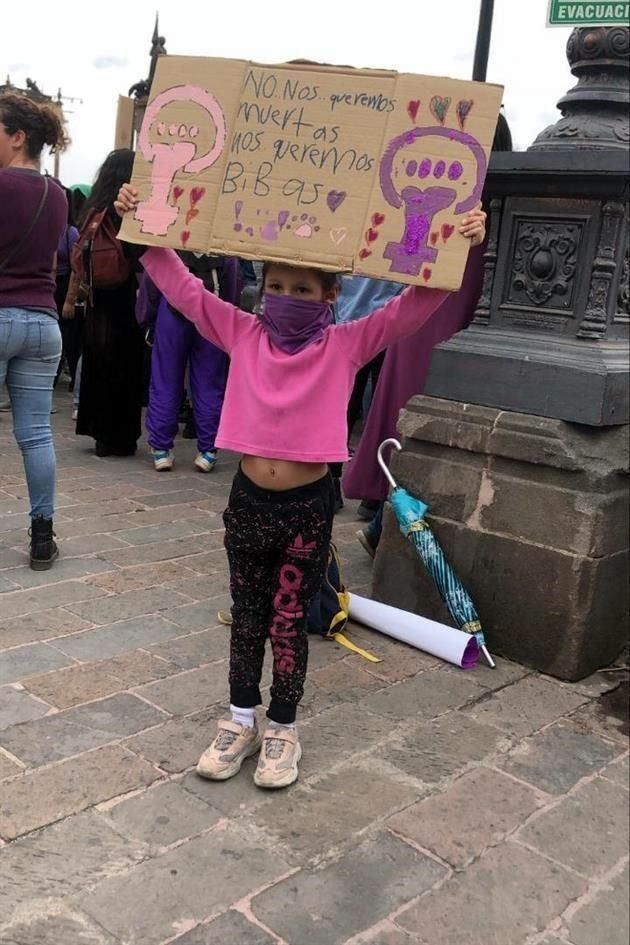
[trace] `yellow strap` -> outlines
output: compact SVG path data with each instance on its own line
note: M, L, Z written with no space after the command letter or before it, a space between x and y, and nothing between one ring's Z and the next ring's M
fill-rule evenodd
M461 629L464 632L471 634L475 634L482 629L480 620L470 621L462 626Z
M381 662L381 659L368 651L359 647L353 643L341 632L338 632L332 635L335 641L349 650L356 653L370 662L377 663Z

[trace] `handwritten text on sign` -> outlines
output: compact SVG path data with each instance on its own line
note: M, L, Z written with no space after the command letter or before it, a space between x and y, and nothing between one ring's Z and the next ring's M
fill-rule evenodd
M307 264L447 288L459 287L468 247L456 231L461 219L480 199L501 97L501 88L447 79L305 66L264 67L238 61L162 57L140 135L134 178L142 198L133 221L126 221L122 236L133 241Z

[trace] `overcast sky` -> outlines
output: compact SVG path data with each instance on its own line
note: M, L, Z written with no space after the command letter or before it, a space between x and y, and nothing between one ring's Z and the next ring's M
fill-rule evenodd
M82 98L82 102L66 102L72 146L62 160L62 178L66 184L89 182L113 143L117 97L148 73L151 38L156 7L160 16L160 31L166 38L167 51L172 54L235 57L273 63L298 57L365 67L391 68L403 71L470 79L480 0L405 0L380 4L373 0L240 0L222 4L217 0L114 0L96 3L91 0L32 0L4 5L0 44L0 77L9 74L13 83L24 87L27 76L34 79L46 93ZM565 46L571 30L545 28L548 0L495 0L495 14L488 80L505 85L505 109L518 149L526 149L541 129L559 117L554 103L574 82L566 63ZM397 14L390 23L382 10Z

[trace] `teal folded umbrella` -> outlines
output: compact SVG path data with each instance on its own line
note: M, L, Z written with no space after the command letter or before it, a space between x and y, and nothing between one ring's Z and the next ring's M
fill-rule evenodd
M487 648L480 619L471 598L460 579L449 564L440 545L425 519L428 508L427 504L397 485L383 458L383 449L390 445L399 450L403 449L396 439L390 438L381 443L378 450L378 461L392 489L389 500L394 511L401 531L412 543L435 584L453 619L461 630L473 634L477 640L480 649L490 666L495 669L495 664Z

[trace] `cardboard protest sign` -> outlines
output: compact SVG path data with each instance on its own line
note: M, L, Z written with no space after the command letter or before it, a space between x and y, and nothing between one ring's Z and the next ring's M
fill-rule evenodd
M141 196L138 208L124 222L120 237L133 242L299 264L448 289L460 287L469 243L456 231L464 215L480 201L502 95L502 87L443 78L311 65L261 66L246 61L166 56L160 58L139 138L133 181Z

